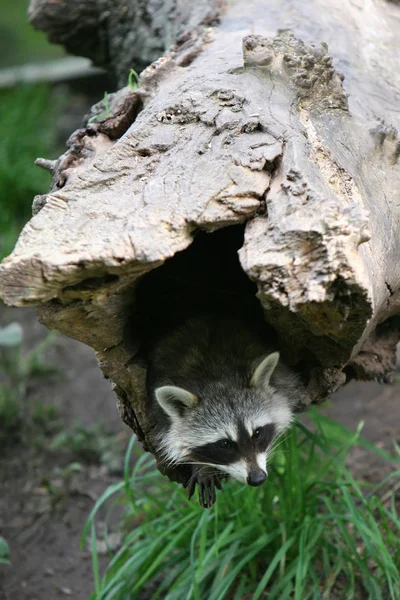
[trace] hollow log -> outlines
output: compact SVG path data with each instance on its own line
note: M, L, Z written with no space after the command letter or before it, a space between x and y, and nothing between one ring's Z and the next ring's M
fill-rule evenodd
M37 304L39 317L44 324L95 348L102 372L113 382L122 419L136 432L144 447L154 453L154 425L148 415L144 382L147 367L139 352L145 331L140 331L136 286L171 266L185 263L186 275L195 284L199 273L189 248L196 247L203 256L202 267L225 277L239 257L242 276L252 285L287 362L302 369L307 388L301 406L320 401L350 378L388 380L393 370L400 323L400 142L398 137L400 89L400 6L383 0L343 3L338 0L248 1L223 2L207 1L75 0L69 13L63 1L31 0L31 23L48 32L50 40L113 70L122 86L128 80L129 68L154 61L141 72L139 87L126 86L91 109L84 126L70 137L67 151L56 162L38 161L54 175L50 192L34 199L32 220L24 227L14 251L0 266L0 294L6 303L18 306ZM188 485L185 468L166 469L160 462L158 467L172 479ZM246 285L238 275L231 291L240 297ZM148 298L149 303L158 299L157 277ZM231 243L232 225L241 235ZM168 319L168 300L159 307Z

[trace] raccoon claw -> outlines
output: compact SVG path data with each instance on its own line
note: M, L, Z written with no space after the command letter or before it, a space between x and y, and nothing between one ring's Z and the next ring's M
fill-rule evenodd
M196 479L193 477L192 477L189 482L186 488L187 496L189 501L191 499L195 491L196 485Z
M214 469L209 469L202 467L193 467L193 473L186 489L189 501L195 492L196 483L197 483L199 500L200 505L204 508L210 508L216 501L216 493L215 488L222 490L222 484L219 476Z
M210 480L209 482L203 483L204 482L198 483L199 493L199 502L202 508L210 508L216 501L216 496L214 483Z

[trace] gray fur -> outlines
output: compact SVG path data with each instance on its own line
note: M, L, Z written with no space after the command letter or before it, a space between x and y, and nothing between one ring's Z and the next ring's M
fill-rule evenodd
M276 368L279 361L279 352L275 352L268 355L262 361L257 367L253 374L251 381L251 385L255 387L262 387L266 389L268 388L270 380L274 371Z
M261 323L248 323L238 319L214 315L208 315L189 320L160 339L150 353L147 386L159 432L160 449L168 462L177 464L187 462L202 464L217 464L200 461L198 449L225 439L237 442L240 428L248 433L249 440L257 427L274 424L276 434L280 434L289 427L293 414L293 409L299 396L299 380L279 359L279 354L270 348ZM246 448L235 463L226 464L218 463L218 469L242 481L246 481L246 473L259 467L265 453L265 460L269 451L263 449L262 456L257 455L253 443L249 441Z
M181 418L185 412L195 407L198 402L198 398L186 390L179 387L167 385L160 387L155 390L155 395L158 402L162 409L168 414L171 419L177 418Z

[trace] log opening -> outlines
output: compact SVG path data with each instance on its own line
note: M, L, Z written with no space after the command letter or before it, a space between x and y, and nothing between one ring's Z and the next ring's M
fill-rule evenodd
M138 316L139 321L143 322L150 331L155 327L164 328L173 325L176 321L194 314L212 312L216 313L220 312L231 314L245 314L254 319L263 319L263 313L260 302L256 299L257 288L244 272L239 262L238 251L243 245L244 237L244 225L239 225L222 229L212 233L200 232L196 234L192 243L186 250L179 252L162 265L143 277L138 286L136 295Z
M243 248L245 224L224 228L212 233L200 231L196 234L192 243L187 249L178 253L163 264L142 277L137 286L135 293L135 305L125 327L124 343L132 347L140 345L140 349L134 360L146 368L147 349L152 340L184 320L200 314L217 314L234 317L260 323L264 328L268 322L268 328L272 343L278 347L279 343L278 336L273 327L273 318L268 318L268 311L264 310L257 295L258 291L256 283L252 282L241 266L238 252ZM284 358L292 365L289 354L282 348ZM307 370L305 361L301 361L301 370ZM316 363L315 359L309 357L309 363Z

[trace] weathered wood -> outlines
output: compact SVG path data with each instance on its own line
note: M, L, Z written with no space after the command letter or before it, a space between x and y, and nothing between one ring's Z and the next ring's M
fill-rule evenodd
M295 0L291 3L238 1L227 6L218 26L200 28L194 3L189 3L185 23L196 22L184 39L142 73L140 89L124 88L92 109L85 127L71 136L68 152L54 166L52 190L34 202L35 216L24 229L13 254L2 263L0 294L8 304L38 304L40 318L46 325L91 345L97 352L101 368L112 381L118 396L121 415L152 451L153 425L147 415L144 387L145 365L138 358L140 336L134 327L135 285L139 278L191 244L196 230L214 231L240 222L245 225L245 242L239 253L242 268L256 284L266 318L276 330L284 356L293 364L301 365L308 380L308 401L318 402L352 376L385 379L393 369L400 308L400 143L398 139L400 83L399 7L382 1L345 3ZM123 29L142 25L132 16L139 3L130 1ZM110 23L121 16L119 1L98 4L111 10ZM186 484L188 474L181 469L166 474ZM114 41L113 29L107 29L107 45ZM118 71L120 52L110 62ZM40 2L44 14L52 3ZM171 3L158 3L160 10L167 10ZM215 11L214 2L201 4Z

